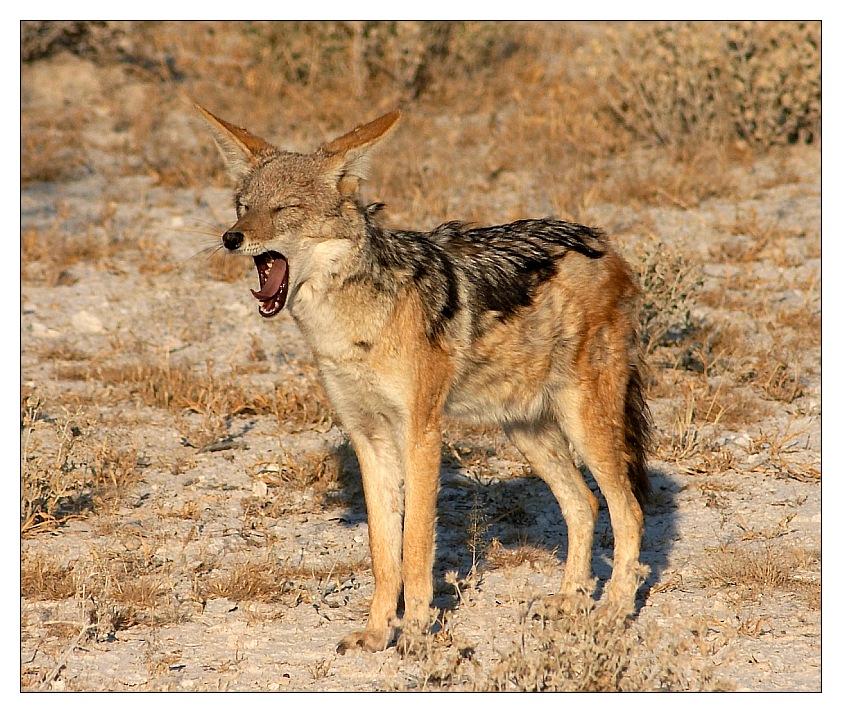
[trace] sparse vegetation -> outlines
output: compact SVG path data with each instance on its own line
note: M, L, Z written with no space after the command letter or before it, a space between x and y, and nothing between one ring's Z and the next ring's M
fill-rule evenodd
M236 602L245 601L284 603L288 606L294 606L303 601L310 603L319 602L327 593L335 590L345 582L352 580L354 574L360 567L360 562L344 563L320 570L310 567L295 567L288 564L269 562L239 562L228 570L204 577L197 583L198 595L201 599L226 598Z
M115 435L98 435L89 417L82 413L68 413L46 418L37 399L30 396L22 403L21 446L21 534L33 534L54 527L69 518L81 516L99 507L114 504L138 478L138 456L136 448L122 441Z
M641 339L650 353L655 347L676 342L692 333L696 324L691 312L695 305L695 292L701 288L702 280L698 268L690 263L686 258L661 243L657 243L648 247L640 259L639 271L644 297L641 309Z
M440 630L433 634L411 634L403 643L403 655L411 665L398 687L404 689L439 690L443 688L489 692L585 692L721 690L728 685L717 681L699 653L705 646L699 632L668 631L655 626L637 627L594 606L590 598L583 596L565 612L553 618L545 618L540 612L540 602L520 603L513 637L503 637L505 649L495 651L494 661L484 661L447 616L442 617Z
M820 645L821 559L812 513L820 513L821 315L819 152L821 141L821 24L813 22L567 24L459 22L134 23L38 21L21 24L21 543L21 688L28 690L145 690L270 687L309 690L370 687L430 690L720 690L746 666L725 656L750 640L755 652L780 635L809 659ZM449 218L491 223L550 214L601 226L615 236L642 279L642 332L656 432L653 499L644 550L653 568L636 620L618 622L586 601L549 618L525 590L553 591L564 565L566 532L548 491L501 433L463 424L446 424L436 570L437 626L430 632L409 632L373 671L369 658L332 658L322 639L364 615L371 579L359 476L352 451L331 411L314 366L285 317L262 323L253 313L254 264L218 252L218 232L234 213L218 189L228 185L214 148L196 128L187 97L295 151L400 104L405 123L374 167L367 193L388 203L387 219L404 227L429 228ZM613 535L601 500L595 563L605 563ZM97 656L132 648L112 675L100 672ZM816 689L819 677L802 667L798 686ZM184 641L200 626L201 648Z
M528 611L521 621L522 633L516 648L502 659L483 683L482 689L496 691L529 691L590 692L698 690L710 690L716 687L710 671L692 652L700 646L692 637L651 627L643 631L630 627L628 623L594 607L592 600L583 597L570 612L552 620L530 617Z
M705 141L736 140L759 147L814 140L820 130L821 85L821 44L819 23L764 23L760 22L718 23L643 23L626 32L612 31L606 54L613 72L604 84L606 103L612 115L631 133L664 145L681 146Z
M764 596L771 596L776 593L789 592L797 594L812 608L819 609L821 602L821 589L819 580L811 574L820 561L820 556L817 552L783 546L767 537L762 538L760 547L742 544L724 546L711 552L703 570L705 586L729 588L743 601L755 601Z

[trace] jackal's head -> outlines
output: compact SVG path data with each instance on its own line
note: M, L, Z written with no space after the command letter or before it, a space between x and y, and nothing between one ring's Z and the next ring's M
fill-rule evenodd
M195 105L209 126L230 175L236 183L235 201L238 221L221 237L224 247L231 253L252 256L258 272L260 289L251 293L262 303L258 311L265 317L272 317L282 310L291 287L295 289L313 276L330 259L348 249L363 228L357 198L360 182L366 177L367 159L370 149L396 126L401 114L396 110L331 141L308 155L280 150L245 130L218 118L201 107Z

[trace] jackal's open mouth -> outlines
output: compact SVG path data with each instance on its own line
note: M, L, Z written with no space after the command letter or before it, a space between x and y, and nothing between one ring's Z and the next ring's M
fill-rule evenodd
M286 258L278 252L270 251L253 257L258 272L260 287L259 291L252 290L253 296L262 303L259 308L260 315L267 318L275 316L283 307L286 300L288 289L288 266Z

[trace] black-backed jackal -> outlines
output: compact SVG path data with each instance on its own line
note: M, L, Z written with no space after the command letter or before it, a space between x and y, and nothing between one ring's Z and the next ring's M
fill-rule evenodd
M591 556L598 503L571 456L571 445L587 465L607 502L614 538L613 573L604 599L621 613L631 612L644 568L638 563L643 524L642 503L648 491L645 455L649 426L643 394L637 330L639 289L628 265L599 230L557 220L523 220L502 226L474 228L448 222L429 233L389 229L378 220L376 206L364 206L358 194L370 150L399 123L400 113L393 111L306 154L283 151L200 108L235 183L237 221L221 238L230 253L253 256L259 277L259 312L271 318L286 305L314 353L327 393L358 455L365 495L375 590L366 627L343 638L338 649L383 650L394 636L400 595L404 597L404 625L428 626L433 589L434 540L443 414L499 425L556 496L568 527L569 542L560 595L593 591Z

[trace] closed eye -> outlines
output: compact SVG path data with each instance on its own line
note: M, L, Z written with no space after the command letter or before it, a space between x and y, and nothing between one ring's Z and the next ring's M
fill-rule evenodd
M272 209L273 214L278 214L284 210L300 207L300 204L286 204L284 205L277 206Z

